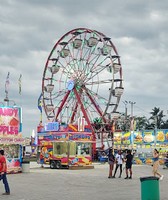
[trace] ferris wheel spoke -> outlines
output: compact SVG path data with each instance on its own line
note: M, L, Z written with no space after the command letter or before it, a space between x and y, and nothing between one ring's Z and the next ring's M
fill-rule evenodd
M99 94L94 92L94 91L89 89L85 87L85 91L86 89L90 95L94 97L94 98L96 102L96 98L98 102L99 101L97 104L99 105L100 104L106 105L108 101L107 99Z

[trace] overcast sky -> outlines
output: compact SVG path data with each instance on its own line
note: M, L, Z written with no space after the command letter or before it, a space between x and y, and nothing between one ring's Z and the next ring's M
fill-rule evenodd
M23 136L30 136L33 129L35 129L40 119L40 113L37 107L37 101L41 91L44 67L50 52L55 44L64 34L73 29L78 28L87 28L99 31L109 37L116 47L121 58L121 62L123 70L124 86L124 93L117 111L124 112L124 100L136 102L134 106L134 115L144 116L148 116L154 107L159 107L167 116L168 104L168 80L167 82L168 71L168 1L164 0L160 1L156 0L120 0L116 1L112 0L87 0L83 1L77 0L0 0L0 91L1 103L5 97L5 84L7 73L10 72L10 76L9 99L14 100L16 104L21 106L23 110ZM18 87L18 80L21 73L22 75L22 94L19 96ZM130 112L130 104L128 104L128 115Z

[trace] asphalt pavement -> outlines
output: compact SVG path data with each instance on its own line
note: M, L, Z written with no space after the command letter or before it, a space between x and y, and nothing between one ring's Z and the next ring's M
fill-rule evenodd
M10 174L7 176L11 191L11 195L5 196L1 195L0 198L2 200L55 200L94 200L141 200L141 186L140 177L152 176L152 167L145 165L133 165L133 180L125 180L125 171L123 171L122 178L118 178L118 173L115 179L108 179L108 164L94 164L94 169L73 170L61 169L51 169L47 166L41 168L38 164L30 162L30 173ZM168 169L163 169L160 165L160 171L164 176L163 180L159 182L160 200L168 200ZM0 193L4 193L4 187L2 182L0 182Z

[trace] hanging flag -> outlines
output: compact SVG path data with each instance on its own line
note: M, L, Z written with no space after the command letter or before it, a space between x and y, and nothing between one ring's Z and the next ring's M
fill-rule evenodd
M42 114L42 93L41 93L38 99L38 108Z
M21 85L22 87L21 83L22 79L21 81L22 77L22 74L20 74L20 76L18 80L19 89L19 93L21 96L21 88L22 90Z
M5 90L6 96L8 96L9 84L9 77L10 73L8 72L6 79L5 86Z

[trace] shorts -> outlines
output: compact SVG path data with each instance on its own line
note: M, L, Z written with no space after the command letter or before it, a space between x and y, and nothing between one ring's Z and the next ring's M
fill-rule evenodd
M157 162L156 160L153 164L153 173L156 173L158 171L159 165L159 159Z
M131 169L132 167L132 163L127 163L126 165L126 169Z
M108 161L109 166L110 165L113 165L115 163L112 161Z

